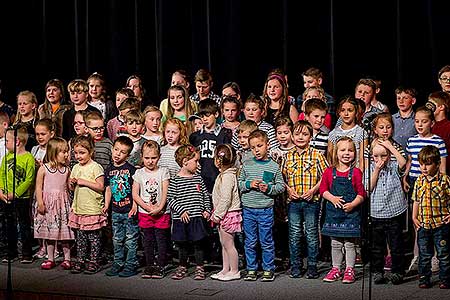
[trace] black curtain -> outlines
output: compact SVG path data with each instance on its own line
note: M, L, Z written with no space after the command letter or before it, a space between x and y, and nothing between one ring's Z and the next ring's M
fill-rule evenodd
M0 78L2 82L2 100L14 104L16 95L20 90L31 89L38 95L39 102L43 102L45 81L58 77L66 83L75 78L86 78L93 72L103 73L107 80L110 94L123 85L130 74L138 74L143 77L145 87L152 100L158 101L165 97L172 71L185 68L192 77L199 68L209 68L215 79L214 90L218 93L225 82L233 80L241 85L244 97L251 92L261 93L266 75L272 68L283 68L288 75L291 95L296 96L303 91L300 73L309 67L316 66L324 72L324 88L338 98L346 94L352 94L357 79L367 76L374 76L382 80L382 100L395 109L394 89L401 84L413 86L419 90L419 102L424 102L428 93L438 89L437 72L444 65L449 64L449 28L448 24L450 3L446 1L306 1L282 0L269 2L232 0L127 0L43 0L39 1L0 1L0 33L2 41L0 55Z

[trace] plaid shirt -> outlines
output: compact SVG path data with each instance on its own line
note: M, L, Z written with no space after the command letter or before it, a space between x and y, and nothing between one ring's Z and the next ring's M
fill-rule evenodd
M428 229L436 228L444 224L442 219L446 216L450 214L450 177L444 174L439 173L430 180L428 180L426 176L420 175L416 181L412 196L412 200L418 202L419 204L418 220L423 228Z
M296 147L289 151L286 156L286 159L282 168L284 176L288 186L295 189L295 190L300 196L315 186L320 181L323 174L328 165L324 155L318 150L309 146L299 153ZM315 201L319 201L319 193L316 193L311 200Z

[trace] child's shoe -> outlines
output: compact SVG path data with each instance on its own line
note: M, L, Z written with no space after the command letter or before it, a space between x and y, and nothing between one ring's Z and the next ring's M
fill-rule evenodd
M99 270L100 272L100 267L97 263L93 262L89 262L87 265L87 266L84 272L86 274L94 274L98 272Z
M256 281L257 279L257 272L254 270L249 270L248 272L247 270L247 274L244 278L244 281Z
M118 276L120 272L122 269L122 267L117 264L113 264L111 268L104 274L107 276Z
M21 260L19 261L23 264L29 264L33 263L33 258L30 256L23 256Z
M439 287L441 289L450 289L450 283L442 282L440 282Z
M377 273L374 273L373 278L375 284L382 284L386 283L386 278L385 278L383 273L379 272L375 272Z
M214 280L219 280L219 278L224 276L224 273L223 275L222 271L219 272L214 274L209 277Z
M319 278L319 273L317 271L317 267L315 266L308 266L307 272L305 277L308 279L315 279Z
M384 266L384 270L387 271L391 271L392 265L392 260L391 256L386 256L385 259Z
M301 278L302 276L302 272L301 270L303 269L296 267L291 267L289 277L292 278Z
M323 279L324 282L333 282L339 280L342 275L339 269L340 268L333 267Z
M342 282L346 284L347 284L355 282L355 273L354 268L351 267L347 267L344 273L344 274Z
M70 270L71 268L71 261L69 260L65 260L59 265L65 270Z
M419 281L419 288L426 289L431 288L432 286L431 282L429 277L425 276L420 276Z
M127 267L123 269L118 275L120 277L128 277L135 276L137 273L136 269L132 268L127 268Z
M274 272L272 271L265 270L267 271L264 271L262 276L261 281L265 282L269 282L274 281L275 277Z
M391 273L388 278L391 282L392 284L397 285L402 283L403 281L403 275L398 273Z
M176 280L180 280L186 277L187 277L187 268L183 266L179 266L175 272L171 277L172 279Z
M229 274L223 275L218 278L218 280L223 281L228 281L239 280L241 276L240 277L240 272L238 271L237 273L233 274Z
M49 270L55 267L56 266L55 262L50 260L48 260L44 261L41 265L41 269L45 270Z
M143 275L142 273L141 278L146 279L148 279L152 278L153 274L155 270L155 267L153 266L147 266L143 272Z
M74 263L72 268L71 271L72 274L78 274L83 272L84 270L84 263L82 263L77 261L77 262Z
M165 274L164 273L164 269L160 267L156 266L155 268L154 266L153 274L151 276L152 279L161 279L163 278Z
M206 276L205 271L203 266L197 266L195 271L194 280L205 280L206 278Z
M39 259L41 259L45 257L46 255L46 249L45 247L41 247L38 252L34 255L34 258Z

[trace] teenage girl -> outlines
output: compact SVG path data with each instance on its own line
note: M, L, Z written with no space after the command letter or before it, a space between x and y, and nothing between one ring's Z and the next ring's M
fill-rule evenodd
M34 127L35 123L38 119L38 114L37 107L38 109L38 104L36 96L33 92L25 90L19 93L17 97L17 105L18 109L14 124L21 127L26 127L28 135L28 139L27 143L25 147L27 151L31 151L33 146L37 145Z

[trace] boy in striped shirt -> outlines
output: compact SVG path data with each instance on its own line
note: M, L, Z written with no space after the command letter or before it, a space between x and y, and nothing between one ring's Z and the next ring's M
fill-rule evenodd
M325 129L327 130L326 126L324 126L325 117L327 114L327 104L323 101L319 99L313 98L305 101L305 120L310 123L313 129L313 132L310 143L310 146L318 150L326 156L328 144L328 131L323 130Z

